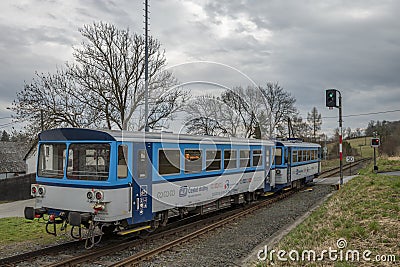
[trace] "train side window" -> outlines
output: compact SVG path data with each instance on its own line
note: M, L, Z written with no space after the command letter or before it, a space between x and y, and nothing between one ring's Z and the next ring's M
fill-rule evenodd
M202 170L202 154L201 150L185 150L185 167L184 169L185 173L194 173L201 172Z
M253 150L253 164L252 166L254 167L263 165L262 164L262 150Z
M144 150L138 150L138 163L137 167L138 171L138 178L140 178L142 179L147 177L147 168L148 158L146 150L142 149Z
M237 168L237 155L236 150L224 150L224 169L228 169Z
M128 158L128 147L125 145L119 145L118 148L118 163L117 174L118 178L126 178L128 175L127 156Z
M180 150L166 149L160 149L159 152L158 158L159 162L158 171L160 175L177 174L181 173L180 172Z
M281 165L282 163L282 148L276 148L275 155L275 165Z
M221 168L221 150L206 150L206 171L213 171L220 170Z
M297 158L298 152L297 150L293 150L292 153L292 162L294 163L298 162Z
M240 150L240 168L250 167L250 150Z

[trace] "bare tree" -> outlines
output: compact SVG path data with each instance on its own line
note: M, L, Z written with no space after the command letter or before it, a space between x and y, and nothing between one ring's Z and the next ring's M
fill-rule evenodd
M316 107L313 107L311 111L311 113L308 113L307 120L308 124L309 124L312 131L312 141L317 141L318 131L321 130L322 121L322 117L320 113L318 113L318 111Z
M309 125L305 122L304 122L302 117L300 116L293 116L295 117L291 118L292 124L293 133L293 137L297 138L301 138L305 140L308 140L310 129Z
M10 141L10 136L4 129L3 132L2 132L0 141L7 141L5 142Z
M261 131L259 119L262 114L262 110L260 106L259 98L262 97L259 90L253 87L247 87L245 90L241 87L237 87L230 90L226 90L221 96L222 101L229 107L234 110L240 122L240 125L242 129L242 136L247 138L254 137L257 130Z
M275 128L283 135L286 130L285 126L288 118L296 116L297 111L294 106L295 100L292 96L276 83L268 83L266 87L248 87L245 89L241 87L226 90L222 93L220 98L211 98L214 102L219 99L223 103L218 110L212 107L211 103L205 103L203 98L199 101L191 102L187 112L192 115L187 118L187 122L191 125L190 133L195 133L197 129L202 133L210 132L203 130L210 126L210 121L204 118L212 118L213 123L213 127L224 128L222 132L231 136L239 136L248 138L253 137L259 138L264 137L272 137ZM212 112L204 112L204 106L209 106ZM196 122L196 127L192 124Z
M226 125L228 120L229 121L235 118L230 114L225 113L224 104L220 99L209 95L199 96L194 99L186 106L185 110L188 114L185 120L186 120L187 133L194 134L216 136L235 136L235 129Z
M106 108L102 109L109 129L114 125L121 129L127 129L130 121L135 113L140 118L140 111L144 101L144 51L145 47L144 38L140 35L135 34L131 35L129 30L119 30L115 26L101 22L90 25L85 25L80 31L87 41L82 43L81 47L74 49L74 57L77 63L69 66L69 74L82 89L86 90L90 94L78 94L75 96L88 105L92 105L93 96L101 102ZM177 82L171 73L163 70L166 64L165 51L161 50L161 44L151 36L148 41L149 61L149 80L150 102L149 127L156 127L161 120L168 118L182 106L188 95L175 87ZM143 129L145 119L142 115L141 121L136 121L135 125L137 130Z
M75 98L73 93L74 83L69 79L64 71L58 70L56 74L36 74L31 83L25 85L23 90L17 93L17 98L13 103L12 109L15 111L17 119L30 122L25 128L32 133L36 133L40 131L42 127L48 129L59 126L64 127L88 127L101 121L101 113L96 112L92 112L92 110ZM95 108L99 109L102 107L98 106Z
M347 138L348 139L352 138L352 131L350 127L348 127L345 129L345 133Z
M296 100L290 93L285 91L278 83L267 83L266 87L258 87L264 97L260 100L263 102L269 121L268 120L269 126L268 137L271 138L274 134L274 129L278 129L282 134L285 128L284 125L287 121L287 118L292 117L297 114L297 110L294 105Z
M74 63L67 63L64 70L60 70L55 74L42 75L37 74L31 84L26 84L24 90L18 93L12 109L17 113L16 119L30 122L29 128L36 128L40 123L41 117L40 110L44 110L45 129L60 126L85 127L99 127L141 130L144 126L144 116L142 111L144 102L144 38L136 34L132 34L127 30L121 30L110 24L101 22L83 26L79 31L85 39L80 46L74 48ZM166 64L165 53L158 41L150 36L149 41L149 102L150 106L149 125L153 128L165 121L171 119L174 113L180 109L189 96L186 92L175 86L177 82L171 73L163 70Z

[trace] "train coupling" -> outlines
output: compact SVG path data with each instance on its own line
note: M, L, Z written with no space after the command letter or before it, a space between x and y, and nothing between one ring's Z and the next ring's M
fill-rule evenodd
M68 218L69 224L73 226L78 226L79 228L82 224L84 225L88 225L90 220L92 219L92 214L88 213L70 212L69 211Z

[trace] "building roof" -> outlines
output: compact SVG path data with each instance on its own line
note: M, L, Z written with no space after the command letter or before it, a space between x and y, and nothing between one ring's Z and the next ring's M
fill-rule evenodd
M26 165L23 159L29 147L25 143L17 142L10 142L0 141L0 173L22 173L26 171Z

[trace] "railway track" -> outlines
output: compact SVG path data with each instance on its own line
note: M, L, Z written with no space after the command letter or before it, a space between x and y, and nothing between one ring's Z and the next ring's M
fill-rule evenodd
M340 173L340 167L336 167L324 171L320 173L319 178L325 178L330 177L334 175L336 175ZM351 163L347 163L343 165L343 171L345 171L351 168L359 165L372 159L370 158L364 158L357 160L354 162L350 164Z
M226 218L218 220L198 230L192 232L184 236L175 239L165 244L151 250L142 252L129 257L125 259L111 265L109 265L113 267L130 266L134 266L142 261L150 259L156 255L160 253L168 250L174 247L182 244L216 229L237 219L247 215L253 212L291 195L299 190L291 190L291 191L281 194L276 197L272 199L265 200L255 204L241 211L228 216Z
M20 262L32 262L37 258L42 258L50 254L60 254L82 244L82 249L77 255L67 256L63 255L62 257L67 259L55 256L59 259L51 263L42 262L44 266L50 266L54 267L63 266L78 266L83 263L95 263L109 262L109 260L103 260L102 257L110 257L123 251L131 251L132 256L119 260L112 261L108 266L133 266L141 262L149 259L156 255L211 231L236 220L253 212L289 196L299 190L291 190L280 194L276 194L274 197L255 202L238 209L228 210L213 216L209 215L203 219L192 222L177 221L176 224L173 223L160 232L154 232L146 237L138 238L130 238L114 241L107 244L89 251L83 250L83 244L78 241L39 250L7 258L0 260L0 266L18 266ZM140 249L150 243L158 244L154 248L145 250ZM187 220L193 220L192 217Z

